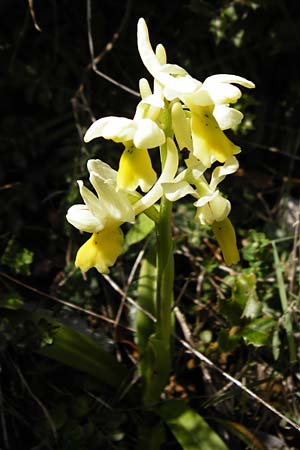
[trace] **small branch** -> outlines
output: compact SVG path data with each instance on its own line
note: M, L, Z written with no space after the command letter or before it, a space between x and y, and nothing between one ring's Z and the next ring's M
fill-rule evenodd
M115 320L115 327L117 327L125 304L127 294L130 286L133 280L135 274L140 264L145 252L145 245L144 247L139 253L132 267L128 278L126 287L124 291L124 295L121 300L121 301Z
M264 400L257 395L250 389L235 378L215 365L211 360L197 350L192 347L188 342L178 337L177 336L177 340L197 358L213 369L219 373L226 379L231 382L249 396L269 410L274 414L281 418L299 432L300 432L300 425L290 419Z
M299 242L300 220L300 201L298 204L296 220L293 226L294 226L294 234L293 247L291 255L291 260L292 258L291 265L290 282L289 287L289 293L291 297L293 296L295 289L295 279L297 264L299 261L298 249L299 247Z
M288 302L284 280L282 270L281 264L277 249L276 244L273 240L272 242L274 261L276 275L279 294L283 315L283 324L286 332L288 344L290 361L293 365L297 360L297 353L296 348L293 331L293 326L292 317L289 308Z
M55 425L52 418L49 413L47 409L39 399L33 392L28 384L21 371L13 361L12 363L14 366L16 371L25 387L31 396L40 407L49 423L51 430L56 441L57 438L57 434Z
M29 290L37 294L61 304L70 308L81 312L87 315L92 316L109 323L114 325L115 321L102 315L98 314L94 312L73 304L67 301L61 299L55 296L51 295L33 287L18 280L0 271L0 276L4 277L28 290ZM119 326L128 330L132 332L134 331L132 328L123 326L124 325L119 325Z
M35 0L28 0L28 3L29 9L32 19L35 29L40 32L42 31L38 24L37 24L35 12L33 6L33 1Z
M119 287L117 283L115 283L109 275L103 275L102 273L103 278L110 284L113 289L126 299L126 301L132 305L137 309L143 312L148 318L154 322L156 322L156 318L149 312L143 308L130 297Z
M104 51L99 55L95 58L94 46L92 34L92 29L91 20L92 16L91 9L91 0L87 0L87 20L88 42L91 59L91 62L90 66L96 74L108 81L112 84L135 96L140 97L140 93L119 82L104 73L97 68L97 64L104 56L107 52L112 50L114 44L118 38L121 30L122 29L127 18L128 14L123 15L123 20L120 27L118 32L114 33L112 40L105 47ZM128 1L127 6L131 3ZM129 10L129 8L126 9Z
M4 450L9 450L10 448L8 436L8 432L7 430L5 417L4 408L4 403L3 399L2 386L0 381L0 414L1 426L3 434L3 440ZM2 372L2 368L0 365L0 373Z

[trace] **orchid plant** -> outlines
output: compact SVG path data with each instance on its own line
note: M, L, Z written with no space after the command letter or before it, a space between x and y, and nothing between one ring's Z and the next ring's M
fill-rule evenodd
M79 250L74 264L84 272L94 267L102 274L107 274L122 252L124 239L121 227L125 222L134 223L139 214L146 213L155 222L157 242L154 258L148 256L141 270L141 279L151 266L151 282L144 278L143 284L150 289L140 289L139 303L153 312L157 321L145 324L149 319L140 312L137 316L137 338L140 349L140 371L143 382L145 404L153 404L158 400L167 382L171 366L171 342L173 323L173 293L174 271L171 220L173 203L189 195L195 207L195 221L202 225L210 226L222 252L226 265L236 264L239 260L235 231L229 217L231 202L221 193L219 186L226 177L236 172L239 166L236 155L242 150L225 135L224 131L238 126L244 115L232 106L242 96L239 87L254 88L253 82L239 76L224 74L210 76L203 83L193 77L183 68L175 64L168 63L164 47L160 44L153 51L145 20L141 18L138 23L137 41L139 53L143 63L154 80L153 91L146 79L141 79L139 85L141 99L137 106L133 119L115 116L103 117L93 123L85 134L85 142L101 137L124 145L117 172L102 160L89 160L87 165L91 182L96 194L83 185L83 181L77 181L84 204L71 206L67 214L67 220L78 229L92 235ZM157 174L153 167L151 155L158 150L160 154L161 170Z

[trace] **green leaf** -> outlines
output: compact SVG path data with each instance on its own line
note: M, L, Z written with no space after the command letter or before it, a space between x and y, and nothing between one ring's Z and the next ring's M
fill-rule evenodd
M255 346L260 346L269 344L271 332L272 332L276 323L273 318L267 316L264 317L258 318L252 321L246 326L242 330L240 334L245 340L246 342Z
M5 310L5 315L13 323L17 323L30 321L40 326L44 323L43 328L45 328L45 323L50 323L52 330L50 344L46 346L47 342L43 342L43 347L38 349L37 353L52 359L93 376L99 381L111 387L120 388L129 376L127 368L118 362L113 355L109 353L89 337L53 319L45 314L28 312L23 310L14 311Z
M1 257L0 262L14 270L16 273L24 275L30 275L30 266L33 260L34 253L26 248L22 248L19 243L12 238L9 241Z
M218 334L218 345L221 351L226 352L231 352L235 350L241 342L241 337L239 333L239 328L237 327L233 327L230 329L221 329L219 333Z
M0 308L5 308L14 310L18 309L22 307L24 303L17 293L9 293L0 298Z
M100 345L87 336L74 330L67 326L51 320L50 322L56 324L57 328L52 345L48 345L41 349L39 353L50 358L84 372L88 373L96 378L100 381L110 386L119 388L124 382L128 376L128 371L124 366L117 362L114 356L102 349Z
M156 410L168 426L181 446L185 450L229 450L227 446L221 438L196 411L192 409L183 401L172 400L167 402Z
M137 243L139 242L148 236L154 228L155 224L153 220L150 219L147 215L143 213L138 216L136 221L132 227L130 228L125 237L125 251L132 245Z
M258 317L261 312L261 303L258 299L256 289L256 278L254 273L249 273L243 272L235 277L232 287L232 294L230 299L220 299L219 302L220 312L228 319L231 324L240 326L252 319Z
M254 273L243 273L236 277L234 285L232 289L232 301L236 302L240 307L242 311L241 317L250 318L254 318L258 316L260 312L261 308L260 304L257 297L256 288L256 278Z
M165 428L161 422L154 425L151 425L148 423L140 428L139 432L139 436L136 448L136 450L160 450L162 445L165 440Z

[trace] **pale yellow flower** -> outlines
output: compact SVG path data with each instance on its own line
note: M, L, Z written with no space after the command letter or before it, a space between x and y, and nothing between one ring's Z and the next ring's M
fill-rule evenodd
M147 69L156 80L160 82L164 89L164 96L170 101L178 98L184 103L187 101L199 106L219 105L223 104L234 103L240 98L241 94L240 89L232 84L242 85L247 88L254 88L255 84L243 77L227 74L219 74L208 77L203 83L189 75L187 71L181 67L175 64L163 64L153 50L149 37L148 27L145 21L142 17L138 22L138 27L137 36L139 53L144 64Z
M149 86L144 79L140 84L142 95L142 99L137 106L135 115L133 119L128 119L123 117L111 116L106 117L96 120L89 128L86 133L84 139L86 143L94 139L100 137L113 140L115 142L124 144L125 148L120 160L119 173L117 180L117 189L135 190L139 185L144 192L149 190L154 183L157 177L152 165L148 150L164 144L165 140L165 133L155 121L164 105L164 102L159 94L152 94Z
M183 68L175 64L166 64L166 57L160 60L152 47L149 37L148 29L145 21L141 18L138 23L138 47L141 58L146 68L160 85L164 97L169 101L176 102L172 107L172 119L174 132L179 148L187 148L208 168L215 161L224 162L232 156L240 152L240 148L230 141L222 131L235 127L242 121L243 114L228 105L236 102L242 95L241 91L237 85L249 88L255 87L253 83L245 78L236 75L224 74L213 75L205 79L203 83L193 77Z
M85 272L94 266L100 273L108 273L110 268L115 262L118 256L122 253L123 235L120 225L125 222L134 222L135 216L132 206L126 194L116 190L116 183L117 173L106 164L99 160L90 160L88 163L88 168L90 172L90 181L95 190L97 195L84 186L82 181L78 181L80 192L85 204L78 205L74 205L68 210L66 218L70 223L81 231L92 233L91 238L78 250L75 265Z
M163 189L166 196L170 201L175 201L187 195L191 195L197 200L193 203L197 207L195 216L198 222L204 225L211 225L216 221L222 221L229 215L231 207L229 200L225 198L217 188L219 184L226 176L235 172L238 168L238 160L233 156L227 159L224 165L216 167L212 173L210 182L208 183L204 175L206 167L191 154L189 158L186 162L188 167L175 178L173 182L163 183Z

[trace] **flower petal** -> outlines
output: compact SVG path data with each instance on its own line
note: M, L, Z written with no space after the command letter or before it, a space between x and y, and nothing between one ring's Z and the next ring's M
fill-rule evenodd
M111 166L104 162L98 159L89 159L87 163L87 167L89 172L95 172L101 179L107 183L116 183L117 173L117 171L111 168Z
M206 225L210 225L216 221L221 221L225 219L228 215L230 213L231 207L229 200L225 199L218 191L214 191L219 195L212 195L213 198L207 202L202 206L198 206L196 216L200 223ZM201 199L196 202L195 201L195 205L199 205Z
M223 181L226 176L235 172L238 170L239 166L238 160L233 156L226 160L223 166L218 166L213 170L211 178L210 185L209 185L212 190L215 190L218 184L222 181Z
M143 63L152 76L155 78L156 72L160 70L161 65L159 61L152 48L149 37L148 29L145 20L141 17L138 22L137 33L137 38L138 50Z
M95 172L91 172L90 176L90 180L97 193L101 207L102 213L104 217L103 221L106 227L113 225L118 225L124 222L134 222L134 215L132 207L130 202L126 195L122 192L116 192L116 186L105 182Z
M212 191L210 190L208 184L205 193L205 185L203 182L203 194L202 192L199 196L200 192L198 191L202 189L197 189L198 199L194 204L197 208L200 208L210 202L219 195L220 195L220 192L218 191Z
M235 127L240 124L240 123L243 118L243 114L239 111L233 108L231 108L226 105L219 105L214 108L213 115L217 121L222 131L223 130L230 129Z
M166 64L167 58L166 51L163 45L161 44L156 45L155 54L160 64L162 65Z
M172 126L175 134L176 140L180 149L186 148L192 151L192 143L190 123L190 119L186 115L180 103L178 102L173 104L171 112L172 114Z
M202 87L203 91L207 91L210 97L215 105L234 103L240 98L242 94L239 88L233 85L225 83L213 82L215 83L207 83L206 85L204 82Z
M132 140L134 136L136 130L136 126L134 122L130 119L124 118L125 117L108 116L95 121L90 127L87 131L84 137L84 141L88 142L95 138L100 137L107 139L111 139L116 142L124 142Z
M221 104L234 103L241 97L241 93L240 89L230 83L241 85L247 88L253 88L256 86L252 82L242 77L237 76L233 75L223 74L219 74L208 77L204 82L202 86L203 90L207 91L215 104Z
M79 186L80 193L84 201L84 202L92 214L103 224L104 224L105 211L103 209L100 202L98 197L92 192L87 188L86 188L81 180L78 180L77 182Z
M179 66L173 65L162 65L154 52L150 42L148 30L145 20L141 18L138 23L138 31L137 36L139 53L144 64L147 69L155 79L156 79L163 85L179 93L192 93L201 86L201 83L197 80L188 75L184 69L180 68L180 73L186 73L186 75L177 77L170 75L170 70L172 71L176 67L177 74L179 70Z
M210 76L204 81L203 85L204 84L210 84L210 83L214 84L215 82L220 83L232 83L241 85L247 88L255 88L255 84L249 80L245 78L238 76L230 74L218 74Z
M148 80L144 78L141 78L139 81L139 89L141 96L142 99L144 99L149 96L153 94L152 93Z
M162 66L161 64L160 72L162 73L166 73L172 75L179 75L183 77L183 76L188 75L187 71L183 68L180 66L176 64L163 64Z
M162 185L164 194L168 200L172 201L173 202L187 195L192 195L196 196L197 194L196 192L187 181L182 181L180 182L163 183Z
M165 135L163 131L155 122L150 119L141 119L137 121L137 128L134 137L133 141L136 148L143 149L148 149L156 147L162 145L165 141Z
M92 233L97 232L103 229L103 223L97 218L92 214L86 205L73 205L68 209L66 217L67 221L76 228L81 231Z

